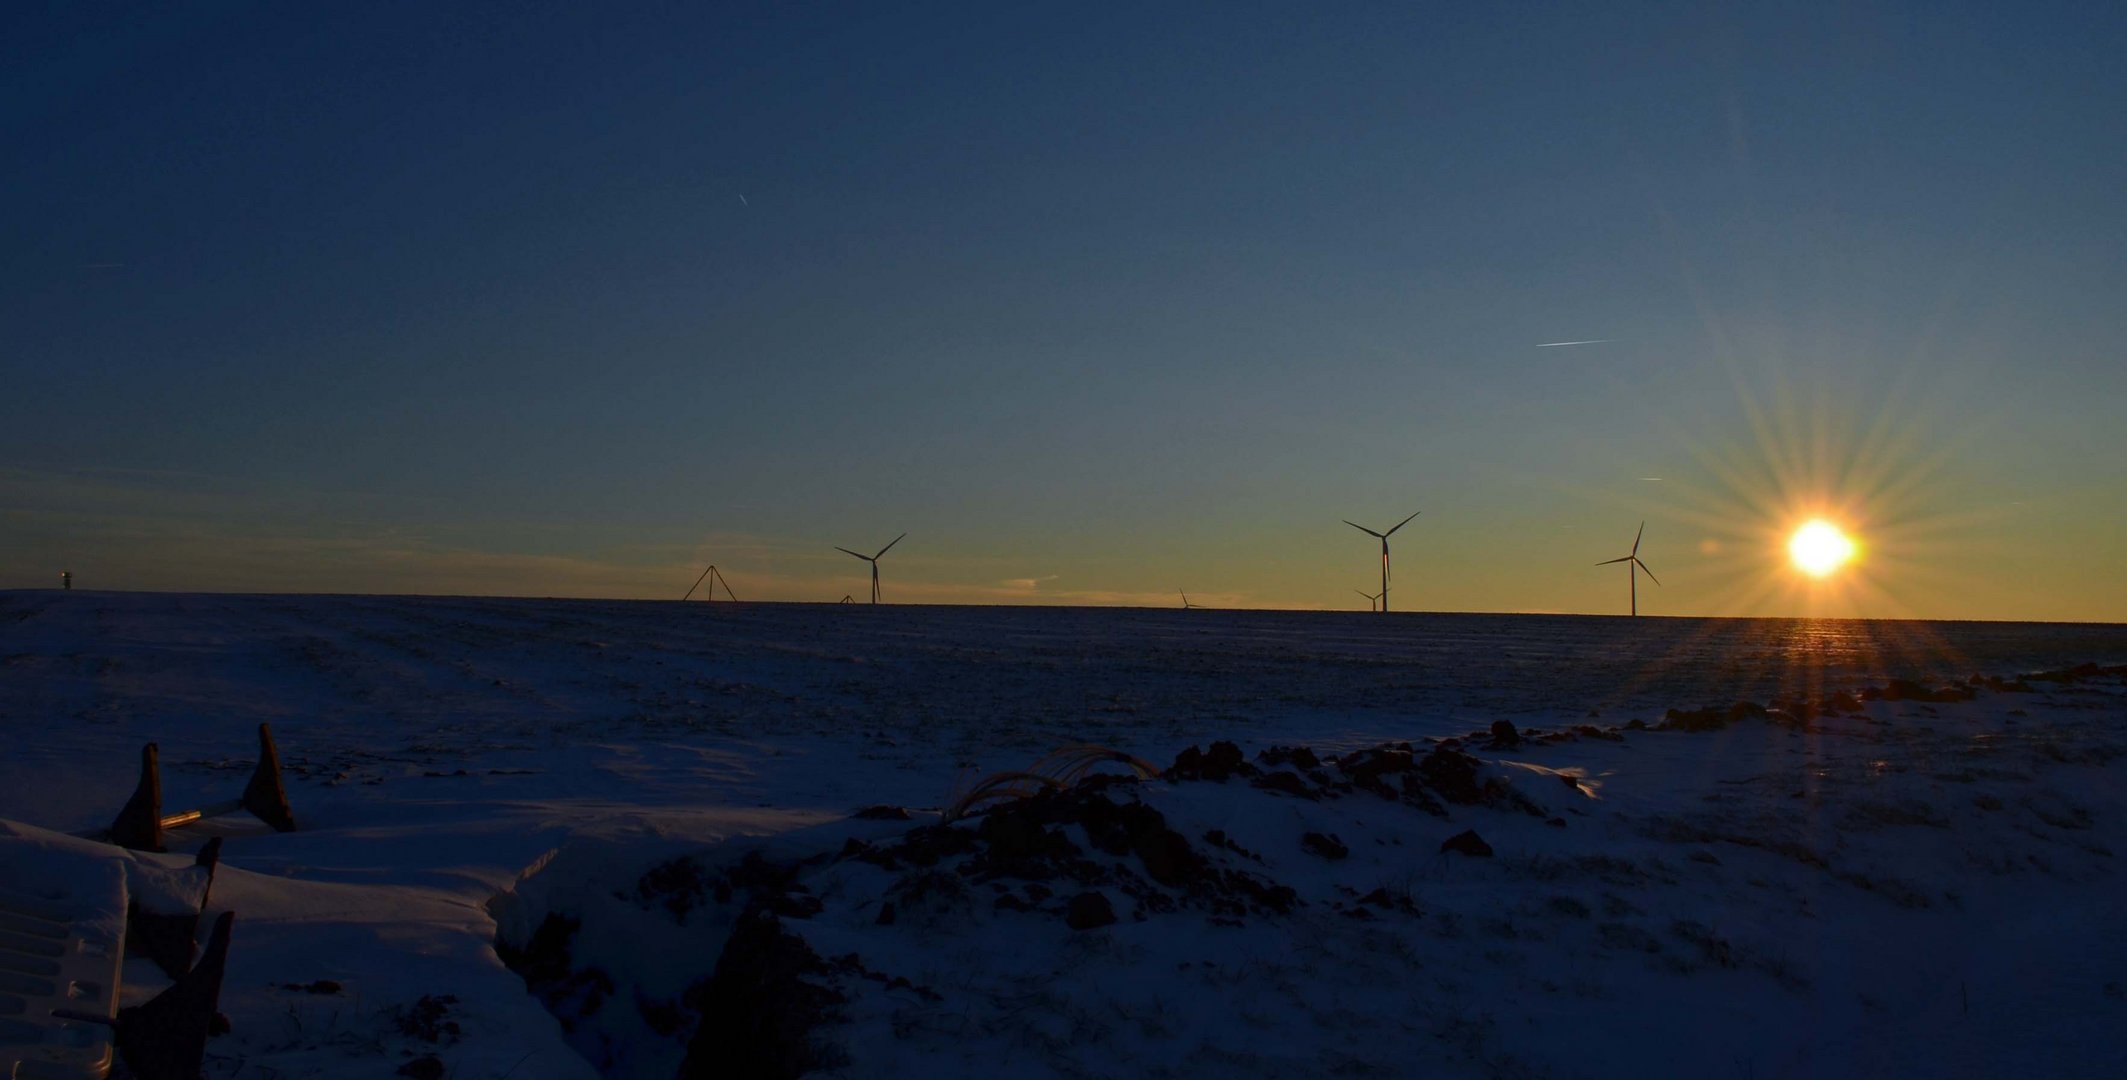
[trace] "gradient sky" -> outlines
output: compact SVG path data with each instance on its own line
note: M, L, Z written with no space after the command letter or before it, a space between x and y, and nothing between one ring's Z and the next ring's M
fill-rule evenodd
M1395 540L1399 609L1622 611L1621 555L1645 518L1646 612L2127 620L2127 8L2110 4L1267 5L1142 6L721 4L637 5L8 5L0 31L0 587L49 587L66 566L84 587L675 597L712 560L746 598L831 600L866 589L860 551L910 533L884 564L888 601L1171 603L1177 586L1210 604L1364 608L1378 549L1339 518L1379 527L1424 510ZM1832 584L1803 585L1774 550L1802 512L1825 508L1861 532L1863 561Z

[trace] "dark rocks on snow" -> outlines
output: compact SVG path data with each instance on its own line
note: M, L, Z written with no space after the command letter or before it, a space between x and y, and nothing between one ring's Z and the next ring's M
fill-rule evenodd
M1000 862L1021 862L1077 855L1076 845L1060 833L1046 828L1031 816L1009 806L994 810L984 816L977 832L986 845L989 859Z
M1068 902L1066 910L1066 924L1074 930L1086 930L1113 924L1117 920L1111 904L1105 895L1095 890L1077 894Z
M1485 801L1485 791L1476 778L1481 761L1444 743L1437 746L1418 763L1417 768L1429 787L1450 803L1469 805Z
M1311 748L1303 746L1296 747L1274 746L1258 753L1257 759L1265 768L1275 768L1282 765L1290 764L1301 770L1310 770L1321 766L1321 761Z
M840 993L815 981L833 971L803 939L785 929L780 918L756 903L743 913L717 961L714 973L693 1001L701 1018L678 1074L681 1079L719 1077L795 1077L813 1069L839 1064L824 1058L810 1036L814 1028L830 1018L843 999Z
M640 876L635 887L633 901L645 910L661 907L683 926L692 911L705 905L712 895L721 903L730 900L731 887L721 876L709 870L698 858L683 856L653 865Z
M1474 857L1488 857L1494 854L1493 848L1473 830L1467 830L1444 841L1439 850L1444 853L1455 852Z
M516 947L498 938L495 948L504 965L521 976L535 994L566 979L572 970L571 944L581 922L550 911L522 947Z
M1338 837L1310 831L1303 834L1300 841L1301 847L1307 852L1329 860L1338 860L1346 858L1349 854L1349 849Z
M404 1063L395 1071L395 1075L420 1080L441 1080L447 1073L443 1062L433 1054L426 1054Z
M1490 749L1517 749L1521 743L1521 734L1509 720L1501 719L1493 722L1490 729L1491 736Z
M1386 782L1385 777L1407 773L1414 769L1413 753L1407 748L1377 747L1353 752L1337 760L1338 769L1349 778L1354 786L1372 791L1384 798L1395 800L1399 793Z
M431 1043L455 1043L463 1032L456 1020L448 1019L451 1008L459 1002L455 995L425 995L410 1005L396 1006L389 1013L395 1028L403 1035Z
M1924 685L1905 679L1892 679L1881 693L1882 699L1889 701L1909 701L1939 703L1967 701L1973 699L1977 693L1972 687L1964 685L1954 685L1932 690Z
M1207 752L1192 746L1179 753L1174 762L1162 775L1172 781L1203 780L1222 782L1234 775L1253 776L1259 771L1246 762L1238 746L1234 742L1221 740L1212 743Z
M1284 771L1275 771L1254 778L1250 781L1253 786L1260 789L1294 796L1319 802L1320 794L1306 779L1295 773Z
M944 859L969 854L981 848L982 842L972 830L940 824L917 827L908 831L892 844L878 845L863 845L853 852L845 845L846 855L891 871L900 871L904 865L926 868L934 866Z
M868 820L911 820L911 814L905 808L882 804L864 808L854 813L851 817Z
M1665 730L1700 732L1719 730L1735 723L1750 719L1766 720L1768 713L1764 706L1751 702L1739 701L1725 708L1714 706L1693 710L1669 709L1659 727Z
M1081 806L1079 819L1095 846L1114 855L1135 854L1149 877L1162 885L1179 887L1202 873L1202 861L1180 834L1167 826L1163 815L1151 807L1139 802L1119 803L1097 797L1086 799Z

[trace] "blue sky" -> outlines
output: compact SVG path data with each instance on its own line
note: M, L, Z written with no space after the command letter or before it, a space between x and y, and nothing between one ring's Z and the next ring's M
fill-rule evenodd
M909 530L886 567L889 600L1155 602L1177 586L1235 605L1342 607L1373 575L1371 541L1337 519L1380 525L1426 510L1397 540L1401 608L1614 611L1624 590L1592 568L1647 518L1656 612L2127 618L2127 366L2121 365L2127 15L2108 5L1582 5L1561 10L1450 5L1167 5L1158 10L1003 10L1013 5L384 6L325 11L289 6L11 8L0 20L0 223L0 587L48 586L62 564L96 587L675 596L708 560L756 596L823 600L862 590L863 568L831 545L870 550ZM1871 554L1843 588L1796 585L1765 549L1804 504L1841 508Z

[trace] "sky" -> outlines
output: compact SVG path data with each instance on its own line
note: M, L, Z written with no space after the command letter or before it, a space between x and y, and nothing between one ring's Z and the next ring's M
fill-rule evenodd
M1393 540L1397 610L1623 612L1621 556L1644 520L1642 612L2127 621L2127 197L2127 7L2098 4L1224 4L1097 7L975 4L8 5L0 28L0 588L86 588L675 597L712 561L744 598L830 601L869 590L862 552L909 533L881 565L888 602L1174 604L1365 609L1379 573L1375 530L1422 510ZM1779 546L1811 514L1831 515L1860 541L1858 561L1820 582L1795 573Z

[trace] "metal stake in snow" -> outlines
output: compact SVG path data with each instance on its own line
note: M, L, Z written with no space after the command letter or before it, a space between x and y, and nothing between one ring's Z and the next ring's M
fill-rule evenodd
M258 761L240 798L167 815L161 813L161 791L157 744L147 744L142 751L141 775L135 791L105 834L110 841L130 849L163 852L162 832L207 818L245 810L281 833L297 830L283 785L280 761L267 724L259 724L260 753Z

